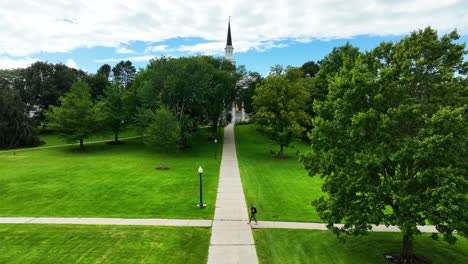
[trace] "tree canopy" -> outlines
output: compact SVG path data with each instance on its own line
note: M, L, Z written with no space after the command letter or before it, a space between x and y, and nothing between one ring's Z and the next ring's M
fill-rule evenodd
M150 123L148 127L144 130L144 143L165 154L169 153L176 150L177 144L180 139L180 128L178 123L175 117L169 110L164 107L162 107L154 113L154 121ZM164 157L162 156L160 169L167 169L164 162Z
M283 147L289 145L292 139L299 136L304 129L303 124L309 121L309 116L305 110L309 102L310 96L305 85L302 81L296 79L290 80L287 75L281 75L282 71L276 70L273 72L280 75L271 75L265 78L262 84L257 86L253 100L253 104L255 111L253 119L268 136L280 145L279 157L283 157Z
M38 137L38 135L33 122L26 113L24 105L17 91L14 90L6 86L0 86L0 149L6 149L24 147L30 147L39 145L41 142Z
M416 225L433 224L448 242L455 242L454 232L466 237L468 230L468 210L467 147L468 137L467 122L466 71L467 63L462 61L466 52L464 44L457 44L458 35L454 32L439 38L436 31L429 28L412 33L397 43L384 43L365 55L358 55L353 64L343 63L338 73L329 79L329 89L326 100L315 102L316 115L313 120L314 128L310 134L312 150L302 159L311 176L318 174L324 178L323 191L328 194L313 202L319 214L337 234L362 234L369 230L371 224L397 225L403 233L403 257L409 260L414 257L412 242L414 235L421 234ZM333 226L337 223L345 223L341 229ZM320 71L325 68L322 62Z
M60 106L50 106L50 108L46 115L50 123L49 124L51 128L59 132L60 135L68 142L73 143L79 140L81 149L84 149L83 140L89 136L98 129L98 126L96 114L96 109L92 102L90 88L88 84L84 81L80 81L72 86L71 90L59 99L60 103Z

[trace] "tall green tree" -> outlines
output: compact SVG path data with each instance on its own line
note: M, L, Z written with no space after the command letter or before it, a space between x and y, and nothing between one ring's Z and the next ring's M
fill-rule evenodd
M152 147L161 153L161 166L157 169L168 169L165 164L164 160L164 156L177 149L177 144L180 140L180 129L179 124L175 117L169 110L163 107L155 112L154 117L154 121L148 126L144 132L144 143Z
M312 61L305 62L301 67L301 69L303 73L303 77L315 77L317 74L320 68L320 65L317 63L311 60Z
M119 83L125 88L129 88L135 77L136 73L136 68L133 66L131 61L127 60L128 61L121 61L115 65L112 69L113 76L114 80L115 81ZM104 71L107 70L107 66L103 66L106 68L102 70Z
M120 85L116 82L115 82L105 88L104 93L99 102L97 106L98 111L97 112L98 118L101 122L101 125L107 129L110 129L114 134L114 143L118 145L119 141L118 135L120 131L128 124L130 118L130 114L129 109L126 104L126 100L127 96L126 90L122 89Z
M0 88L0 149L6 149L24 147L30 147L39 145L41 142L38 137L37 132L30 117L26 114L24 105L17 91L14 90L9 87L1 85Z
M238 87L239 97L243 104L245 112L249 115L253 113L253 97L255 94L256 87L262 82L263 78L258 72L246 72L240 74L240 78L237 82Z
M462 60L466 52L464 44L457 44L458 35L454 32L439 38L436 31L429 28L412 33L397 43L384 43L365 56L360 54L353 67L342 67L339 73L330 80L329 90L326 100L315 104L316 116L313 121L315 127L311 132L312 148L310 153L302 158L310 175L319 175L324 178L322 190L328 194L313 202L319 215L337 235L346 234L358 235L366 233L372 224L394 225L399 227L403 235L402 257L410 263L414 258L413 244L414 236L420 234L417 225L433 224L448 242L455 242L454 232L466 237L468 230L468 193L467 162L468 146L466 82L466 63ZM335 227L335 223L345 223L343 227Z
M218 127L221 121L223 113L228 105L236 99L237 91L236 84L241 75L236 74L234 65L230 62L226 60L209 56L203 56L202 58L206 60L212 67L207 67L207 69L211 69L212 72L207 77L211 79L210 83L203 92L204 94L204 101L203 105L205 110L206 118L210 122L211 133L213 138L217 138Z
M299 136L304 129L302 125L310 118L305 111L310 97L305 86L301 82L290 80L284 75L271 75L266 77L263 83L257 87L253 101L253 105L255 110L255 114L253 119L255 123L259 125L266 134L280 145L279 157L283 157L283 147L289 145L292 139Z
M60 106L50 106L50 108L46 115L50 123L49 124L51 128L59 132L60 135L68 142L73 143L79 140L81 149L84 149L83 141L94 132L98 129L98 124L96 110L91 97L91 89L85 81L80 81L72 86L71 90L59 99L60 103Z
M84 78L87 75L83 71L74 69L62 64L52 64L45 62L36 62L29 67L21 71L22 81L19 85L14 88L19 91L19 92L27 110L34 114L34 118L38 121L44 121L44 114L50 105L59 105L59 97L63 95L70 90L71 86L76 82Z
M112 69L110 65L108 64L104 64L97 70L97 74L98 74L102 75L106 77L106 79L109 79L111 74L111 69Z

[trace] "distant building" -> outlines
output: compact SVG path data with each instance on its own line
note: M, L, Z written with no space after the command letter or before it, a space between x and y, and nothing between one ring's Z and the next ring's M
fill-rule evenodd
M235 100L235 101L232 105L231 115L232 117L231 121L232 123L236 123L242 121L247 121L248 119L247 115L245 112L243 102L239 100ZM225 60L229 61L235 65L236 63L233 53L234 49L232 42L230 23L230 18L228 24L227 40L225 50ZM242 80L241 79L237 85L241 85L246 82ZM241 89L247 88L245 87L241 87Z

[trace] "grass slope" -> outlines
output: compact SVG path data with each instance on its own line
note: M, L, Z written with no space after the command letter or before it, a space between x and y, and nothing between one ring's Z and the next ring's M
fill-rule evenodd
M85 226L63 225L0 225L0 263L113 263L206 263L210 236L210 229L206 228L175 227L125 226Z
M218 180L222 141L217 143L219 159L214 160L213 155L215 147L214 143L208 141L208 131L204 130L194 137L193 148L181 151L165 158L166 164L172 169L158 172L155 167L159 166L161 156L136 140L130 140L124 145L109 145L102 143L87 146L87 151L79 152L75 146L17 152L0 153L0 216L50 216L115 217L176 218L209 219L213 217ZM208 204L208 208L200 209L195 206L199 201L199 177L197 171L199 165L203 166L205 172L203 176L203 188L204 202Z
M59 137L57 133L48 132L40 134L40 139L46 143L37 147L45 147L69 144L69 142L66 142L63 138ZM104 132L99 134L93 135L84 140L85 147L87 142L106 140L113 141L114 139L114 134L111 132ZM127 128L119 133L119 139L127 137L132 137L139 136L139 133L133 128ZM80 143L77 141L73 143Z
M355 237L349 237L345 243L340 243L331 232L310 230L266 229L254 229L254 235L257 252L260 263L266 263L270 264L279 263L302 263L333 264L331 263L350 264L359 263L364 264L389 263L384 258L384 254L390 252L401 252L402 240L401 234L397 233L371 233L367 236ZM435 241L427 235L417 236L414 246L416 255L427 257L433 264L442 263L448 263L457 264L468 263L468 243L466 239L462 238L455 244L451 245L443 241Z
M318 177L310 177L296 155L296 151L299 150L303 153L309 150L309 145L299 142L294 142L295 148L286 148L285 153L290 157L284 160L280 160L272 157L269 150L278 151L279 146L255 130L255 127L251 125L235 126L235 136L237 153L244 190L246 197L247 203L254 202L259 210L257 217L262 220L317 222L321 221L317 215L315 210L311 205L311 201L317 198L322 194L321 189L322 180Z

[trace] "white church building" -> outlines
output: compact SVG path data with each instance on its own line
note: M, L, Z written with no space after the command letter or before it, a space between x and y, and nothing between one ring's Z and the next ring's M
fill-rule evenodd
M245 111L244 107L243 102L239 102L239 100L235 100L235 101L232 105L231 115L232 117L231 121L232 123L236 123L242 121L247 121L248 117ZM232 42L230 23L230 19L229 18L228 27L227 38L225 50L225 54L224 59L229 61L235 65L236 64L233 53L234 49ZM242 83L246 83L241 80L242 81L239 81L237 85L241 84ZM245 88L246 87L241 87L241 89Z

